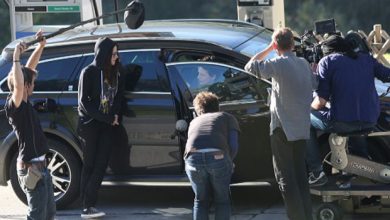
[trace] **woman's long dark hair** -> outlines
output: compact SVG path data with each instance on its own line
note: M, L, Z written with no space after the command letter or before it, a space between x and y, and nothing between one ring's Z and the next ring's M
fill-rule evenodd
M118 56L114 66L111 65L112 52L112 48L110 51L109 57L108 55L107 57L104 64L103 71L104 80L112 87L116 86L117 84L117 77L119 73L119 68L120 64L119 60L119 56ZM113 48L116 46L118 50L118 46L116 43Z

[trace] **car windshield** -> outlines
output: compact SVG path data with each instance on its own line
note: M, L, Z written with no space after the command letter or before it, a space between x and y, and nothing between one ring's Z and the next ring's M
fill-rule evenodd
M250 57L254 56L256 53L260 52L266 48L268 46L272 39L272 32L268 30L265 29L254 37L248 41L235 48L235 50ZM276 56L277 55L275 51L273 51L266 57L268 58L272 58Z

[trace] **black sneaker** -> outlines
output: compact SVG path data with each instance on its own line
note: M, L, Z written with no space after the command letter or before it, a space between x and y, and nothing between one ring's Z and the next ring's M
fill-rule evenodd
M88 219L97 218L105 216L105 213L97 210L95 207L91 207L89 208L83 209L81 214L81 218L84 219Z
M322 171L316 175L315 174L314 172L310 172L308 180L310 186L322 186L326 184L328 180L326 174Z

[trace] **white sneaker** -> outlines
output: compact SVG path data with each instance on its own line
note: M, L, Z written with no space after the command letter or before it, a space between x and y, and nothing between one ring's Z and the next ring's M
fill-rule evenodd
M104 212L99 211L94 207L88 207L90 208L83 209L81 214L81 218L85 219L89 219L102 217L106 215Z
M326 175L322 170L318 175L316 175L312 172L310 172L308 180L310 186L322 186L326 184L328 180L327 176Z

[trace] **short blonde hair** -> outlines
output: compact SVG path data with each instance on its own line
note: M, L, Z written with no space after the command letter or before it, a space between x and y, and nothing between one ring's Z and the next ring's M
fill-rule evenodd
M219 105L218 96L210 92L201 92L199 93L198 93L193 101L193 103L196 113L199 115L206 113L213 112L218 112L219 110Z
M276 42L278 49L285 50L289 50L293 48L294 44L294 37L292 32L291 29L287 28L282 28L275 31L272 36L273 41Z

